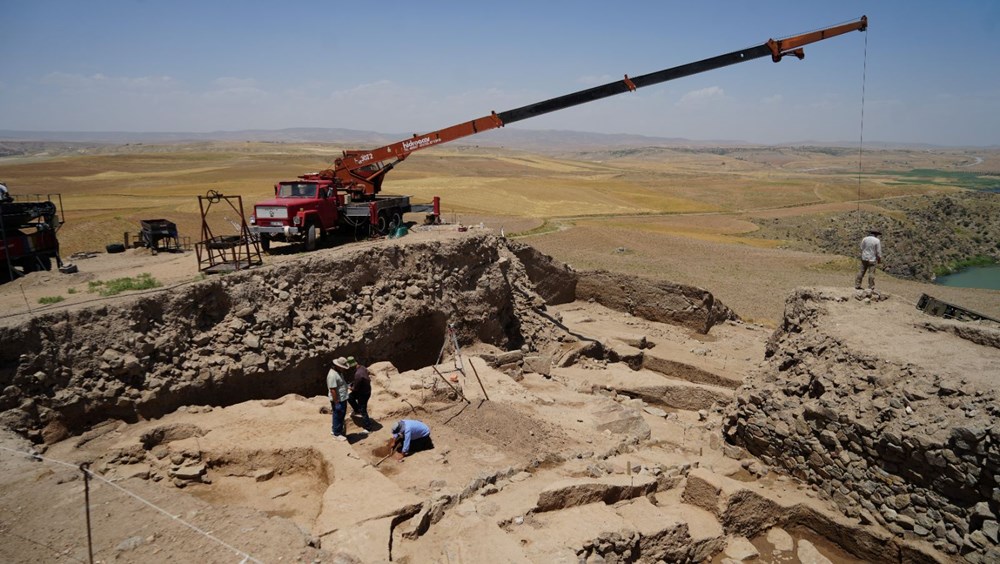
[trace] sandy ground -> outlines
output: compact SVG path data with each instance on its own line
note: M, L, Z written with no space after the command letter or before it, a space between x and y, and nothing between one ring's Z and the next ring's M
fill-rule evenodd
M20 562L87 561L84 494L90 496L95 561L146 562L208 561L405 562L576 562L576 549L605 531L638 530L651 537L663 533L665 546L698 546L717 563L749 549L779 562L805 562L812 549L837 562L859 562L812 530L791 528L787 547L774 544L772 528L748 538L728 536L717 519L694 494L684 492L679 479L698 468L699 480L719 480L719 487L773 500L790 515L806 510L837 527L850 527L811 491L727 454L717 436L721 416L710 409L718 394L732 396L732 387L761 360L768 329L741 323L725 323L704 336L679 327L649 322L593 304L576 302L553 308L572 334L627 351L625 342L642 336L652 357L667 358L721 378L708 386L655 371L588 359L545 375L528 372L520 382L474 358L475 372L456 373L456 384L468 401L446 398L447 390L430 367L401 374L385 363L372 366L375 392L369 408L376 423L372 434L361 433L356 420L348 423L348 443L331 440L326 398L293 396L221 407L191 406L159 419L130 425L111 421L86 434L50 446L38 460L16 455L29 447L8 435L0 444L0 488L2 559ZM432 428L435 448L400 461L384 458L389 426L401 417L424 419ZM574 500L576 488L617 488L655 483L659 475L667 485L651 496L595 504ZM711 392L703 404L673 405L669 391L654 405L639 399L648 388L678 388L680 398L699 387ZM424 530L419 517L394 519L418 505L441 508ZM187 482L171 478L176 469L201 468L201 479ZM78 465L85 462L100 477L84 484ZM453 360L437 368L445 374L456 367ZM554 505L538 512L543 499ZM781 524L780 513L767 518Z
M36 272L0 286L0 323L15 323L31 315L91 305L110 300L128 299L146 292L160 292L218 274L202 274L197 253L193 251L151 253L148 249L138 248L115 254L100 252L88 253L88 257L65 257L63 262L75 264L79 272L72 274L63 274L54 269L47 272ZM159 283L159 287L148 290L126 292L112 296L101 296L98 288L93 288L92 283L139 276L147 273ZM440 226L415 226L401 242L418 241L460 235L457 224ZM301 244L275 244L272 248L272 254L262 254L264 265L276 264L309 256L301 252ZM332 241L314 252L325 253L337 253L338 249L355 248L360 245L377 245L378 240L355 242ZM39 300L52 297L63 297L61 301L51 304L41 304ZM464 227L473 231L480 229L477 222L474 227Z
M700 239L666 233L635 232L629 229L578 227L541 235L524 237L522 241L578 269L607 269L706 288L743 318L775 327L783 315L785 298L797 287L853 287L857 262L846 257L758 246L737 242ZM876 276L877 288L915 305L920 296L926 294L1000 319L1000 291L956 288L899 279L880 271Z
M718 239L691 237L693 216L668 219L678 223L687 235L641 232L638 237L634 230L580 226L517 239L579 269L608 269L705 288L747 320L775 327L782 317L785 299L796 287L851 287L855 273L855 261L844 257L765 247ZM0 322L11 322L25 314L45 312L103 299L87 283L148 273L166 288L202 279L195 251L152 255L147 249L130 249L120 254L95 253L93 258L65 259L77 265L80 272L68 276L55 271L34 273L0 287ZM900 279L879 271L877 275L877 288L915 306L922 293L1000 319L1000 291L949 287ZM463 227L477 231L481 227L507 233L527 231L541 225L541 220L518 218L464 215L457 218ZM428 237L457 235L459 223L437 227L415 227L407 237L417 241ZM264 256L265 264L274 264L300 257L298 245L275 245L274 254ZM734 234L749 223L725 216L714 220L732 223ZM65 300L51 305L39 304L41 298L62 296ZM339 242L325 247L318 252L336 252ZM718 232L721 226L713 224L709 232Z
M733 400L735 387L760 366L770 329L761 323L726 322L704 336L680 327L654 323L590 303L577 302L549 308L565 325L564 351L594 340L624 359L643 353L642 368L585 356L563 364L557 354L544 372L507 373L467 356L474 373L456 373L453 358L436 368L453 376L466 401L454 396L431 367L400 373L386 363L372 365L375 392L370 409L376 423L370 435L350 421L347 443L330 438L327 399L294 395L227 406L188 406L161 418L129 425L114 420L30 455L32 446L8 434L0 440L0 538L0 560L21 562L88 561L83 496L90 495L95 559L102 562L253 561L360 562L576 562L584 555L619 549L596 538L610 531L639 531L660 550L681 550L668 559L711 558L720 563L759 555L769 562L814 562L813 551L835 562L861 561L826 539L874 533L841 516L812 490L774 472L721 441L721 404ZM129 297L102 298L85 290L88 281L149 273L164 285L159 292L200 278L194 253L160 254L134 250L78 260L79 274L36 273L0 289L5 323L26 319L28 305L35 314ZM742 269L759 257L778 263L829 260L819 256L750 247L720 249L719 243L674 238L669 263L705 273L705 280L719 275L723 255ZM422 419L431 425L436 449L403 460L384 459L388 429L399 418ZM717 517L728 503L752 503L771 508L760 521L787 527L787 546L771 526L745 534L727 531ZM597 249L614 243L599 231L559 232L545 241ZM462 236L455 225L414 231L408 242ZM633 240L627 259L640 259L663 240ZM267 258L268 263L309 259L287 247ZM744 278L710 290L718 293L752 291ZM822 532L793 526L803 513L814 516ZM65 295L64 303L35 307L39 296ZM801 283L804 269L788 268L773 271ZM79 464L86 463L98 477L84 484ZM716 260L697 262L690 256L709 250ZM725 494L705 497L704 483ZM763 310L780 317L780 303ZM766 292L784 293L773 281ZM342 246L316 251L336 254Z

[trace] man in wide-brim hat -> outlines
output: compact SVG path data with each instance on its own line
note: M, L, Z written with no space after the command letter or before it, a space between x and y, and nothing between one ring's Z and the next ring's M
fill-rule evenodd
M345 425L345 420L349 390L347 381L344 375L350 367L345 357L338 357L333 361L333 365L327 375L327 385L329 392L329 398L331 403L332 421L331 433L337 441L347 441Z
M855 289L862 290L862 282L867 271L868 274L868 285L869 289L874 290L875 286L875 274L878 264L882 262L882 251L880 239L881 231L876 228L871 228L867 236L863 238L860 245L861 251L861 266L855 280Z

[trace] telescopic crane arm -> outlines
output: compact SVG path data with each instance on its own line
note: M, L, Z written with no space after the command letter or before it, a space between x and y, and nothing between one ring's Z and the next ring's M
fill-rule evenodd
M804 58L803 46L853 31L866 31L868 21L865 15L858 20L778 40L770 39L764 44L636 77L625 75L624 79L510 110L485 116L368 151L349 150L336 160L333 168L322 171L318 176L337 182L341 188L355 193L356 197L371 197L379 191L385 174L412 152L537 116L660 83L771 55L773 62L778 62L786 55ZM395 159L386 166L382 163Z

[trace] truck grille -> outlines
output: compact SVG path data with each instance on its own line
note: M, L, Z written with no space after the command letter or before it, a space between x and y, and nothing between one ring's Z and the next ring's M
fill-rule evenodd
M265 221L272 219L288 219L288 212L287 208L274 206L257 207L257 216L258 222Z

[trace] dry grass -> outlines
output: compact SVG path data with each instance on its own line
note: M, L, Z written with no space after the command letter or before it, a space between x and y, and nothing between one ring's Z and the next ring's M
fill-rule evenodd
M385 193L411 194L418 202L441 195L446 218L456 217L467 223L485 222L535 234L526 240L556 257L582 268L607 268L707 287L748 317L774 321L779 316L784 297L794 285L842 284L853 275L853 260L791 251L794 241L755 238L752 218L821 214L858 208L877 209L878 198L952 190L946 179L899 182L893 170L903 175L914 168L981 171L1000 162L999 152L981 152L982 163L970 169L973 158L961 152L873 151L864 156L865 173L859 186L856 151L757 148L709 150L655 147L557 156L457 145L416 153L388 175ZM241 197L248 216L255 201L270 197L274 182L328 167L342 148L320 144L202 143L188 145L119 147L88 154L0 161L0 175L15 193L61 193L67 222L59 234L64 254L97 249L138 231L140 219L165 218L177 223L182 236L200 239L199 196L210 190ZM212 228L215 234L228 233L239 214L216 208Z

